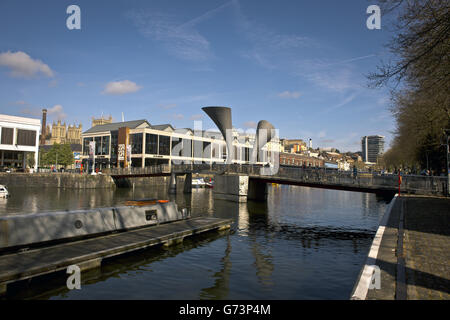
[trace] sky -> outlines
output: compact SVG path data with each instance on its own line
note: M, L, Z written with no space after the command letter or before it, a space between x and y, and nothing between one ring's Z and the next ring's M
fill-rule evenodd
M378 1L355 0L337 1L263 0L235 0L93 1L71 0L39 1L1 0L0 5L0 113L12 115L40 118L43 107L48 110L48 123L59 119L68 124L83 124L83 132L90 128L92 117L112 116L115 121L130 120L147 119L152 125L170 123L176 128L194 127L194 121L202 121L203 130L216 127L200 108L207 106L231 106L234 127L244 130L255 128L259 120L268 120L278 129L280 138L312 139L314 147L334 147L342 151L360 151L362 136L378 134L386 136L386 148L391 143L395 123L389 109L389 90L368 88L367 74L376 70L376 66L391 58L385 46L392 36L387 20L381 12L381 29L368 30L366 8ZM81 29L69 30L65 22L71 15L66 12L68 7L74 4L80 7Z

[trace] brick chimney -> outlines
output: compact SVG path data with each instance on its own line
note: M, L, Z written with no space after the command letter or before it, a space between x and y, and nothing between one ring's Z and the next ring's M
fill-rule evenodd
M41 130L40 145L45 145L46 135L47 135L46 128L47 130L46 121L47 109L43 109L42 112L42 125Z

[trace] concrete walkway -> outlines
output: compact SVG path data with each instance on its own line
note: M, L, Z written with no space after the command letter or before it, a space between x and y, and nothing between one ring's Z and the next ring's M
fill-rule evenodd
M14 282L39 276L67 269L68 266L76 264L82 271L99 267L103 259L161 244L168 245L179 243L186 237L213 230L229 229L232 222L232 219L222 219L211 217L198 217L190 219L163 224L81 240L70 242L8 254L0 255L0 295L5 295L9 284Z
M351 298L355 299L384 300L384 299L411 300L450 300L450 198L407 196L402 196L394 199L395 200L386 223L374 264L380 268L380 289L375 288L367 290L366 296L359 294ZM365 281L362 276L358 281Z

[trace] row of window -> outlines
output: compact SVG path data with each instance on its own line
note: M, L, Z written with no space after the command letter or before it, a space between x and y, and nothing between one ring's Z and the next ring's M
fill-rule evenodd
M36 131L34 130L17 129L16 132L16 143L17 145L26 146L36 146ZM1 144L10 145L12 145L14 141L14 128L1 127Z
M205 141L197 141L190 139L182 139L182 138L146 133L145 140L145 154L188 157L205 158L219 158L226 159L226 146ZM89 155L89 143L95 140L95 155L109 155L109 136L93 137L83 139L83 155ZM129 134L132 155L133 154L143 154L143 133ZM118 137L117 131L111 133L111 158L117 158ZM250 148L244 146L243 151L243 161L249 161L250 155ZM240 148L234 146L234 160L241 159ZM197 150L202 150L201 154L197 154Z
M308 166L312 166L317 167L315 166L320 166L320 162L318 163L317 164L314 160L313 162L299 160L282 158L280 160L281 164L286 165L291 165L304 166L302 165Z

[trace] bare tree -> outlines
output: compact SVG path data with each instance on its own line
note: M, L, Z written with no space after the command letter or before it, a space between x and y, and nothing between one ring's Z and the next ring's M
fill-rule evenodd
M450 0L380 0L382 12L396 16L393 28L395 35L387 46L394 56L394 60L377 66L377 71L368 75L369 83L372 87L385 86L390 87L393 100L392 111L395 117L397 125L394 142L391 149L385 157L385 162L407 165L418 162L422 167L428 166L440 170L444 165L445 154L440 143L443 129L450 127Z

